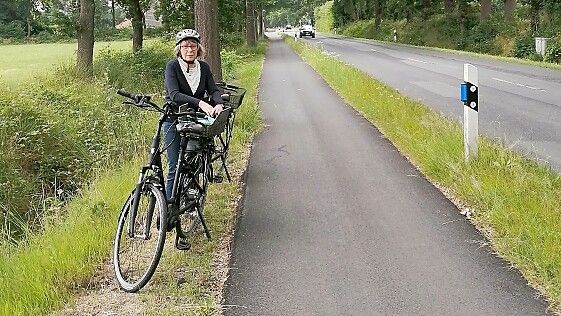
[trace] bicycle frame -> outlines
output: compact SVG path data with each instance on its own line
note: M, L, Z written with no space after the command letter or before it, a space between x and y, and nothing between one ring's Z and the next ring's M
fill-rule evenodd
M145 234L141 236L135 236L135 222L139 204L140 196L143 188L142 187L145 182L146 173L150 170L154 171L158 186L164 190L165 190L165 186L162 166L160 146L161 138L160 134L163 123L168 115L164 114L160 119L154 136L153 137L147 164L141 168L132 199L132 203L130 213L130 223L133 223L129 227L128 233L130 238L142 238L146 240L150 238L149 233L149 229L151 222L153 207L148 208L147 220L145 224Z

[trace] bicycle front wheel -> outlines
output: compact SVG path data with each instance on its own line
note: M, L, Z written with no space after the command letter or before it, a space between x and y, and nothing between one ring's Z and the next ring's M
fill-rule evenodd
M115 274L122 289L127 292L136 292L147 284L154 273L160 259L164 247L166 232L167 208L163 192L151 184L146 184L139 198L138 208L134 223L130 222L130 215L134 191L127 200L121 212L117 228L114 244L113 258ZM134 236L129 236L129 229L130 225L134 225Z

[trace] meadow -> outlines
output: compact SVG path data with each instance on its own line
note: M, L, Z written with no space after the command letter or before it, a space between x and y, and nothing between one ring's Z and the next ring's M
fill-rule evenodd
M10 86L14 87L38 75L47 73L61 63L73 63L75 59L75 54L77 47L77 43L50 43L46 44L0 45L0 76L0 81ZM101 50L108 49L118 49L123 50L130 49L132 45L132 41L115 41L113 42L96 42L94 48L94 59ZM145 44L149 44L151 40L145 40Z

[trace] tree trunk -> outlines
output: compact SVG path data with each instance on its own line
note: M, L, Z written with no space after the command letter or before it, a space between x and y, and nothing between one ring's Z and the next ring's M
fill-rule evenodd
M511 21L513 17L515 9L516 4L516 0L504 0L504 15L506 20Z
M130 3L130 7L129 9L132 16L133 40L133 54L141 50L143 46L143 15L142 10L140 6L139 0L132 0Z
M255 47L256 45L256 36L254 10L255 6L254 5L254 0L246 0L246 37L247 45L250 47Z
M455 11L455 0L444 0L444 8L445 14L449 15L454 13Z
M261 5L261 11L260 9L258 13L259 19L259 38L263 38L264 37L263 22L263 10Z
M375 30L377 33L380 29L381 22L383 13L384 1L385 0L375 0L375 8L374 12L375 16Z
M491 9L492 7L491 0L481 0L480 3L481 6L480 11L480 16L481 20L485 20L489 18L491 14Z
M32 27L32 23L31 25L32 21L31 15L30 13L27 17L27 21L26 19L27 25L27 32L26 37L29 39L31 35Z
M206 55L205 60L209 65L213 74L215 81L222 81L222 74L220 52L220 43L218 21L218 0L195 0L194 5L195 26L201 37L201 43L206 49Z
M467 23L468 9L468 5L467 0L458 0L458 11L460 20L461 32L461 36L464 37L465 35Z
M430 17L430 13L432 9L431 7L432 5L432 1L430 0L422 0L422 2L423 10L422 8L423 19L426 20Z
M112 0L111 3L112 22L112 25L114 29L116 26L115 8L115 0Z
M533 0L531 1L530 2L530 14L532 30L535 35L539 35L540 21L540 12L542 8L542 4L540 0Z
M77 67L78 71L84 74L91 74L93 70L93 59L94 37L94 17L95 9L94 0L80 0L80 10L77 28L78 41L77 56Z

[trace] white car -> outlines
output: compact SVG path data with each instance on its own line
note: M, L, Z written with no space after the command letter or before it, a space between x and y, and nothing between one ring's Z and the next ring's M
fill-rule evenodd
M299 37L301 38L304 36L310 36L313 38L315 38L315 30L313 26L309 25L304 25L300 27L299 32Z

